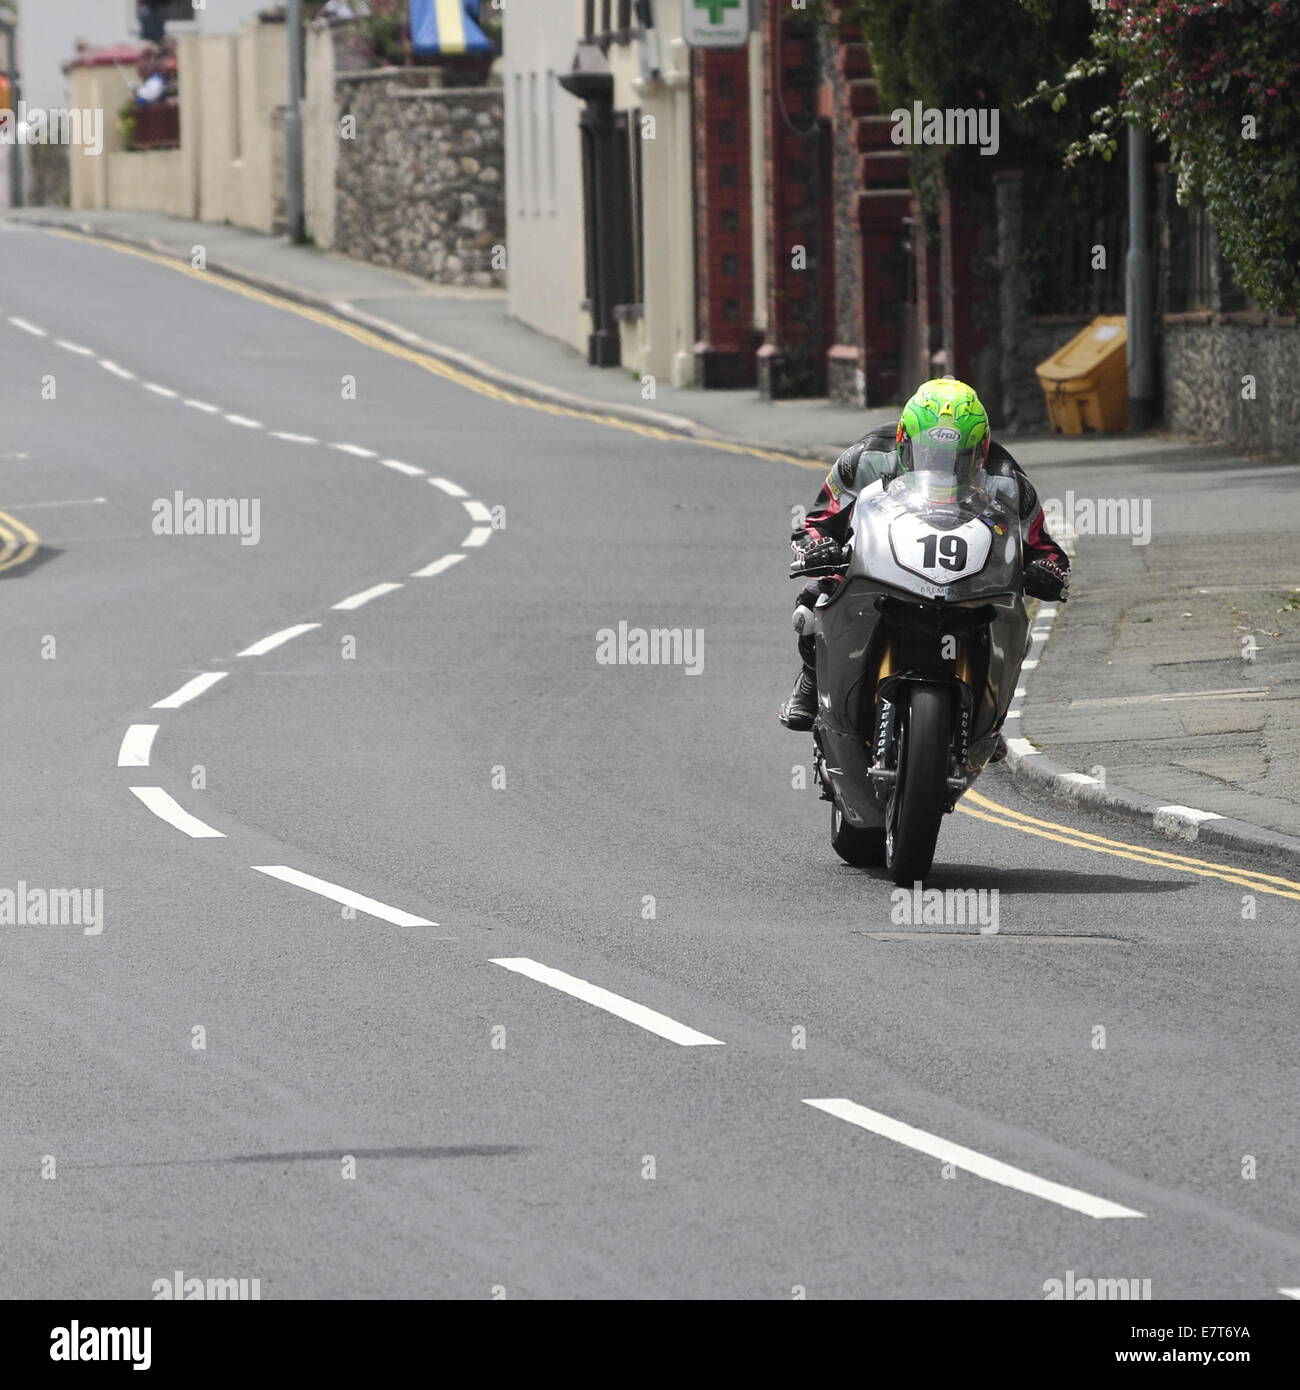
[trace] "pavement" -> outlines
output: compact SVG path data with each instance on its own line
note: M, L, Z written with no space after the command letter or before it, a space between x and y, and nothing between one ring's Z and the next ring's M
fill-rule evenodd
M1148 824L1181 840L1239 845L1286 859L1300 859L1300 565L1292 539L1300 522L1300 465L1296 459L1243 458L1220 446L1153 434L1142 437L1032 437L1011 441L1045 498L1059 502L1075 552L1075 585L1020 709L1022 742L1013 746L1012 769L1059 796ZM148 214L37 209L17 215L21 220L77 228L188 259L202 246L210 269L332 311L520 393L712 440L731 441L819 462L830 459L895 410L857 411L821 402L764 403L751 391L697 391L657 385L653 404L630 373L590 368L579 354L509 318L504 292L441 288L407 275L246 231Z
M523 397L345 320L161 260L12 223L0 232L0 371L7 386L0 519L39 548L0 572L0 630L6 649L5 855L0 876L0 1046L6 1059L0 1296L144 1299L173 1276L259 1279L262 1298L1039 1298L1066 1278L1148 1278L1153 1299L1276 1300L1300 1289L1300 1195L1294 1161L1296 907L1300 885L1242 847L1187 855L1149 827L1106 822L994 767L944 826L932 879L939 905L837 861L809 773L810 745L774 720L793 668L781 531L816 479L808 466ZM603 634L625 624L694 634L699 665L601 661ZM78 890L103 897L77 917L67 905Z

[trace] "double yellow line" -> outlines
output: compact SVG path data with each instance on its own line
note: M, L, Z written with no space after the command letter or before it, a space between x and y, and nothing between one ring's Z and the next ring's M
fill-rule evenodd
M645 437L782 463L822 472L827 464L790 454L725 441L689 437L617 416L542 400L505 388L416 349L404 347L347 320L225 276L193 268L182 261L121 242L64 229L46 229L53 235L101 246L163 267L336 331L365 346L408 363L467 390L496 401L560 417L595 423ZM1014 811L971 791L956 808L963 813L1001 827L1097 853L1232 884L1252 892L1269 894L1300 901L1300 882L1120 841Z
M0 511L0 573L15 568L27 562L37 553L40 545L40 538L33 530L20 521L6 513Z
M1264 893L1300 901L1300 883L1285 878L1161 850L1147 848L1013 811L971 790L956 807L965 814L992 824L1092 852L1122 858L1204 878L1214 878L1256 893Z
M516 392L418 350L401 346L385 337L338 316L262 290L232 278L197 269L167 255L147 251L127 243L68 230L47 228L50 234L103 247L159 265L211 285L215 285L341 333L366 346L413 365L443 379L492 400L561 417L595 423L645 437L793 465L825 473L828 463L727 441L688 436L626 418L572 406L566 406Z

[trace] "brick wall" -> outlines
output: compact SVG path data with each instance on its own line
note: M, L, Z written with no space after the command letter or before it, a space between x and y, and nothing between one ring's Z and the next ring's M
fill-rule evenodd
M752 258L752 234L748 52L696 50L693 59L694 132L695 144L696 291L697 303L696 384L702 387L737 387L755 384L754 281Z

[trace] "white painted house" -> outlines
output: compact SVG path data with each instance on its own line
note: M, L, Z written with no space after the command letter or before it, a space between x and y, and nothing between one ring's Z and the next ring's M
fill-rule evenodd
M641 377L649 391L657 381L681 385L693 379L695 331L691 55L682 38L682 0L511 0L505 7L505 91L510 312L522 321L577 348L593 365L618 366Z
M506 6L504 65L509 307L513 317L586 353L590 320L581 307L584 297L584 235L579 118L582 103L559 86L558 79L572 68L579 31L580 0L532 0Z

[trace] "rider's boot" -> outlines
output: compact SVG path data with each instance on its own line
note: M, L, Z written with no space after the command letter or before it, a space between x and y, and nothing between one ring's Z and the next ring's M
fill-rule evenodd
M803 665L790 697L781 706L778 715L780 722L793 731L810 731L817 711L817 689L814 672Z

